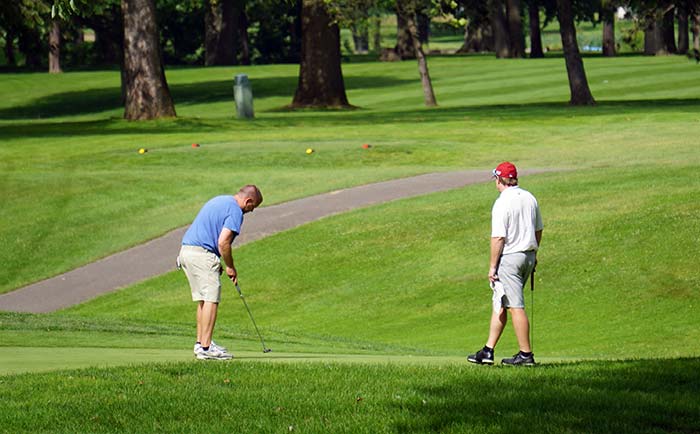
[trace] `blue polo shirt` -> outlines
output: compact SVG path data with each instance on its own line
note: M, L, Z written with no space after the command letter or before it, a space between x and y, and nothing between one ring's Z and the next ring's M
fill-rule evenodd
M229 195L224 195L215 197L207 202L202 208L191 225L186 232L182 241L182 245L199 246L214 253L219 257L218 241L221 231L226 228L234 232L234 239L240 232L243 221L243 212L234 197Z

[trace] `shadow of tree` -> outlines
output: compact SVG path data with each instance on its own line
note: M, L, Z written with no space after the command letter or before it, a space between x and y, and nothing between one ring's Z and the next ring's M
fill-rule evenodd
M60 116L80 115L113 111L122 109L121 91L119 87L102 88L58 93L49 95L36 100L27 101L24 105L0 109L0 119L48 119ZM169 85L176 107L187 105L233 101L233 79L182 84L174 83ZM251 80L255 98L261 98L281 96L288 96L290 103L295 91L298 78L294 76L259 77ZM383 76L347 76L345 80L346 89L387 88L414 81Z
M254 124L244 121L231 124L233 117L212 119L180 117L155 123L151 122L130 123L118 118L57 123L49 120L45 122L29 121L0 125L0 137L55 137L68 135L75 136L134 134L164 134L214 131L233 127L242 129L251 128L259 129L292 127L300 124L331 123L337 126L367 124L415 124L434 121L446 122L467 120L471 121L518 120L526 121L539 118L554 119L564 119L631 114L655 114L671 110L696 114L700 108L700 99L670 99L666 100L604 101L593 107L571 107L565 102L484 105L404 109L397 107L392 110L375 111L360 108L353 110L295 110L275 109L268 112L281 113L273 117L256 117ZM210 95L206 101L215 101L215 95ZM196 86L186 91L196 93Z
M544 365L535 368L475 367L489 371L482 376L469 376L451 384L442 384L417 390L417 395L424 397L422 402L414 401L408 404L395 404L411 414L395 428L399 432L480 432L539 433L546 432L593 433L700 432L700 401L696 398L700 385L700 358L667 360L644 360L613 362L590 362ZM515 368L513 375L500 375Z

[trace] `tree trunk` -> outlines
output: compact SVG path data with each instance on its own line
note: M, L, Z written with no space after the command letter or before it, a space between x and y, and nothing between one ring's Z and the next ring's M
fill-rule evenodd
M124 117L129 120L144 120L177 116L165 76L160 48L158 27L156 23L155 0L121 0L124 25L124 52L125 108Z
M614 25L615 21L615 14L613 9L605 6L604 4L601 9L601 13L603 24L603 30L602 53L604 57L614 57L616 54Z
M676 53L677 49L675 39L675 8L672 7L667 10L664 15L663 20L663 25L662 30L664 47L668 53Z
M4 48L6 61L9 66L15 66L16 64L15 49L14 44L14 40L16 36L14 29L10 28L6 30L5 39L5 44Z
M571 95L570 105L594 105L595 102L589 88L582 59L578 48L572 10L571 0L557 0L558 8L558 18L560 26L560 31Z
M532 1L528 6L531 45L530 54L530 58L543 58L544 54L542 44L540 25L540 20L538 2Z
M430 18L425 12L421 11L416 11L416 23L419 42L420 40L421 45L429 43L430 27Z
M412 41L416 57L418 61L418 67L422 85L425 105L429 107L437 106L437 104L433 89L426 58L423 51L421 42L418 36L418 29L412 13L406 13L405 15L407 22L407 28Z
M250 43L248 31L249 23L245 8L245 0L238 0L234 2L234 8L233 13L234 17L233 22L236 23L234 32L240 52L239 60L242 65L251 65L250 50Z
M665 50L663 42L662 26L662 22L654 17L649 17L645 26L644 43L644 54L653 56L658 55L663 55L668 54Z
M37 69L41 67L42 60L41 59L41 54L43 51L41 41L41 37L35 29L25 28L27 29L21 29L19 35L19 48L25 57L25 65L31 69Z
M205 0L205 66L222 65L232 65L236 63L237 52L234 42L234 31L236 26L234 22L234 9L233 0Z
M60 58L61 36L60 24L58 20L51 20L51 28L49 34L49 73L54 74L61 73L62 71L60 64Z
M351 27L351 31L354 45L354 53L366 54L369 50L369 29L366 21L358 23L354 23Z
M511 57L510 48L510 37L509 37L507 24L504 12L502 0L490 0L491 25L494 36L494 45L495 53L497 58L506 58Z
M373 46L374 52L378 53L382 53L381 38L381 16L374 16L370 18L373 24L374 30L374 35Z
M677 10L678 12L678 54L687 54L689 46L688 8L687 3L682 6L679 6Z
M508 27L510 53L510 57L515 58L523 58L525 51L525 44L521 12L521 4L520 0L506 0L506 7Z
M396 16L397 18L397 42L394 50L399 57L403 60L411 59L415 59L416 56L410 34L407 28L407 19L397 6Z
M693 16L692 32L693 34L693 51L696 63L700 63L700 13L694 13Z
M457 53L487 52L494 51L493 34L492 36L489 20L481 21L473 19L469 19L465 25L464 38L463 44L457 51Z
M340 33L338 24L334 22L327 9L325 0L303 0L301 13L302 25L302 37L300 71L298 84L291 107L296 108L308 107L321 108L345 108L350 106L346 95L341 65L340 40Z

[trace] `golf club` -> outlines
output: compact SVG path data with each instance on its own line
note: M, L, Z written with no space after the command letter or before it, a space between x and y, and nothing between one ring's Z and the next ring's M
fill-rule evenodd
M238 292L240 297L243 302L250 317L254 325L256 331L259 337L263 347L263 353L268 353L272 351L271 349L266 347L265 343L261 334L257 326L251 311L248 306L244 296L242 293L238 283L235 283L235 286Z
M534 286L535 272L535 268L533 267L530 278L531 294L530 328L530 337L531 351L535 352L534 351Z

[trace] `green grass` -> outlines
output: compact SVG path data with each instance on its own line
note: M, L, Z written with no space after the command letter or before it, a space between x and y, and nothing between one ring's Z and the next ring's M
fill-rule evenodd
M277 433L281 432L338 433L440 432L449 433L517 433L540 432L544 433L695 432L700 429L696 392L700 385L696 373L700 365L696 358L671 361L653 361L603 362L556 365L533 369L481 368L453 364L437 367L414 364L406 365L391 364L365 365L330 363L277 364L256 362L154 364L107 370L97 369L5 377L0 382L4 404L0 417L0 432L195 432L206 426L207 432Z
M383 64L357 62L343 65L350 101L360 108L350 111L287 111L298 70L294 66L168 69L179 118L148 123L130 123L120 119L118 74L111 71L62 74L3 74L0 107L0 243L0 293L60 272L188 224L205 199L250 181L261 185L267 205L341 187L420 173L470 168L487 169L508 158L523 168L555 168L560 170L522 178L523 186L538 196L546 223L535 294L534 346L541 367L531 370L482 369L464 364L463 356L484 344L490 312L486 281L490 208L498 192L491 183L393 202L328 218L238 248L235 253L243 290L272 354L265 355L244 308L226 282L215 337L241 358L224 364L190 363L195 310L183 274L172 272L60 312L42 315L0 313L0 432L194 431L202 424L192 413L203 414L219 432L348 432L698 432L696 391L700 320L689 313L700 299L700 282L693 266L699 222L697 130L700 93L695 66L680 58L585 59L597 107L570 108L563 60L509 61L471 56L429 59L440 108L424 109L415 63ZM233 119L229 79L240 71L252 76L257 118L249 123ZM497 350L498 358L511 355L517 348L509 325ZM212 405L203 409L199 396L208 396ZM310 157L303 152L309 145L318 151Z
M698 89L694 65L681 58L645 58L591 59L586 61L591 87L600 104L597 108L567 109L568 89L562 58L533 61L501 61L483 57L431 58L431 70L440 108L424 109L414 62L346 64L344 68L350 101L361 108L350 112L284 111L278 109L291 101L297 73L295 65L239 68L171 69L167 72L179 115L179 119L135 124L120 120L118 72L84 72L50 76L43 74L4 74L0 87L5 97L0 103L0 190L4 204L0 213L0 241L6 247L1 254L0 293L75 267L187 224L205 199L251 181L260 185L266 197L265 205L357 184L434 171L491 167L495 161L508 158L526 166L590 167L698 161L691 132L697 124ZM246 122L234 120L230 78L239 71L251 75L256 97L257 120ZM375 145L369 153L360 148L362 142ZM309 146L319 151L310 157L303 152ZM141 146L150 149L144 156L136 152ZM193 141L203 146L193 150Z

